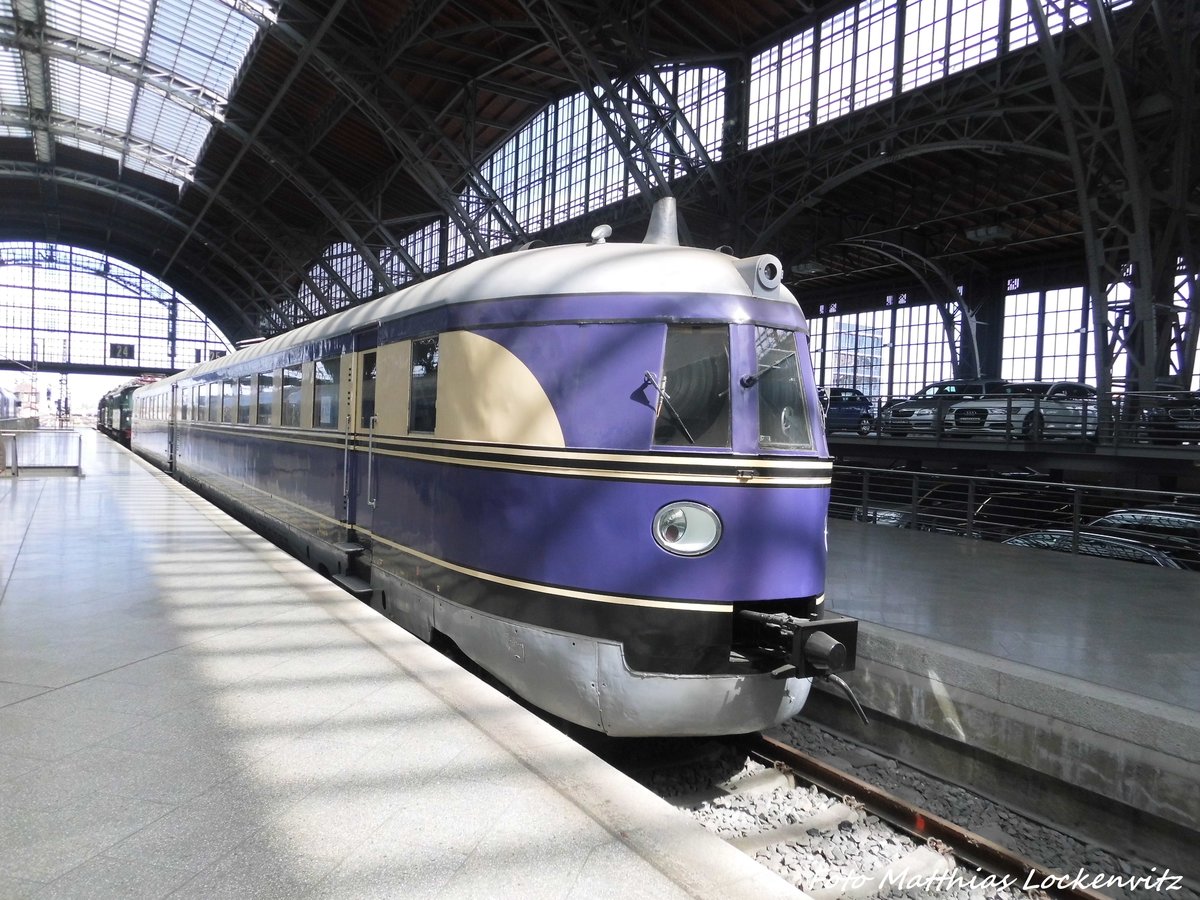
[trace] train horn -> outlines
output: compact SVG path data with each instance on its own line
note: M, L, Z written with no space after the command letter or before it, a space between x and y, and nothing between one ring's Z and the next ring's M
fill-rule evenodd
M676 202L675 197L664 197L657 200L652 210L650 222L642 243L669 246L680 246Z

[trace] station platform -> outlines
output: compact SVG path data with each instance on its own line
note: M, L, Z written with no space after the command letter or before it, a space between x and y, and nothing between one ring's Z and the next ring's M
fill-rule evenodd
M81 477L0 478L0 897L173 898L592 898L800 898L804 895L519 706L107 438L85 433Z

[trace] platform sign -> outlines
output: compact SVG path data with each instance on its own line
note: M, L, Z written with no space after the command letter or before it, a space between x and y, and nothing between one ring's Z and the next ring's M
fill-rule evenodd
M110 343L109 357L113 359L133 360L135 357L135 345L131 344L126 344Z

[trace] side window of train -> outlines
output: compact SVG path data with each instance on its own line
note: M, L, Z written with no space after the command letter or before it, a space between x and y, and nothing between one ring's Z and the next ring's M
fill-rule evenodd
M222 398L222 383L218 381L212 381L207 386L209 397L209 416L208 421L213 422L221 422Z
M801 375L796 334L791 331L759 326L755 331L756 371L759 413L759 444L764 449L787 448L809 448L813 447Z
M362 361L360 392L360 429L367 430L372 429L372 419L375 415L376 399L376 386L378 378L377 351L363 353Z
M301 366L295 365L281 370L281 426L286 427L301 427L302 388L303 380Z
M237 409L237 423L242 424L249 424L251 420L253 380L252 376L243 376L236 381L238 386Z
M313 404L313 427L330 429L339 427L339 415L341 384L341 357L330 357L315 361L314 371Z
M434 433L436 425L437 375L439 354L438 349L438 336L429 337L412 341L412 360L410 384L409 432Z
M256 402L257 414L256 423L262 425L269 425L273 423L273 411L275 395L275 372L268 371L256 375Z
M178 394L179 404L179 420L184 421L189 419L191 400L191 389L187 387L181 387Z
M193 386L193 403L195 410L195 421L202 422L207 421L208 397L207 386L202 384Z
M729 331L727 326L673 326L668 326L663 369L656 398L655 445L726 447L731 445Z
M223 397L221 411L221 422L225 424L232 424L234 420L234 414L236 409L238 384L236 379L227 379L222 382Z

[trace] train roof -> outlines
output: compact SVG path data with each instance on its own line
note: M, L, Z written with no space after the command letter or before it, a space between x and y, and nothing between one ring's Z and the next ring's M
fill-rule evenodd
M660 200L645 241L638 243L607 243L607 226L598 227L589 243L533 248L481 259L379 298L186 370L189 378L278 353L292 347L329 338L433 308L471 302L562 295L700 294L752 297L799 306L792 293L781 283L782 265L771 254L741 259L720 251L680 246L675 238L673 217L660 222Z

